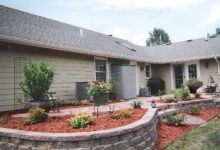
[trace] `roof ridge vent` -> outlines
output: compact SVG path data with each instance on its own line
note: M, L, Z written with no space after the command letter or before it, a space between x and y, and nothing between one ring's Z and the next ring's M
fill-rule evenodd
M191 42L192 40L193 39L188 39L187 42Z

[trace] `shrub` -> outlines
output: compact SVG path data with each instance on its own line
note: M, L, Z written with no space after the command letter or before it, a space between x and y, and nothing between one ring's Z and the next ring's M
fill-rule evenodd
M117 82L114 76L112 75L110 80L109 81L110 86L111 84L111 88L109 92L114 93L116 92L118 88L117 83Z
M54 74L53 69L46 64L44 63L32 63L30 64L26 64L24 67L24 77L25 77L24 81L20 82L20 85L26 99L30 98L34 100L44 100L47 95L48 91L50 87L53 82L53 78Z
M48 117L48 115L45 111L44 109L37 107L30 109L29 112L29 117L26 122L26 124L30 124L28 125L34 124L45 121Z
M70 122L69 122L72 128L83 128L87 127L87 125L93 122L93 115L89 113L84 113L76 115L75 115L71 117Z
M112 87L112 85L108 82L99 82L93 83L95 82L91 82L87 85L89 85L88 95L92 96L96 95L100 95L105 93L109 93L111 91Z
M136 108L140 109L142 104L140 101L135 101L137 100L133 101L133 103L131 105L134 107L132 108Z
M170 103L174 102L174 96L173 95L169 95L164 97L164 102L166 103Z
M183 114L180 115L168 114L166 116L167 121L169 125L177 126L181 125L184 121L185 117Z
M63 105L63 100L57 99L52 100L54 101L50 101L51 105L57 108L64 106Z
M0 116L0 124L4 124L7 123L8 119L9 119L9 115L2 115L4 116Z
M85 105L86 105L90 104L90 100L82 100L80 103L80 104Z
M203 83L196 78L192 78L188 80L187 80L185 84L189 89L190 91L190 93L196 93L197 89L201 87L203 84Z
M199 106L190 106L189 111L190 114L194 115L199 114L200 108Z
M121 110L113 112L112 117L113 118L117 119L121 119L130 118L132 114L132 111L126 109L122 109L124 110Z
M175 97L179 100L190 100L190 94L188 88L185 86L181 86L180 88L176 89L175 93Z

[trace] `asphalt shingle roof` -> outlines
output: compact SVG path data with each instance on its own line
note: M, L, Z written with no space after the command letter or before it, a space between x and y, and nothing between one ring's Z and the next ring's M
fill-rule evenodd
M49 19L0 5L0 40L10 42L54 49L59 50L92 55L109 57L112 58L118 58L138 61L142 62L157 63L168 63L177 61L197 59L204 58L212 58L215 56L220 56L220 35L206 41L203 39L197 39L190 42L183 42L173 43L170 45L163 45L151 47L143 47L133 44L128 41L89 30L57 21ZM82 36L80 33L81 28L82 30Z

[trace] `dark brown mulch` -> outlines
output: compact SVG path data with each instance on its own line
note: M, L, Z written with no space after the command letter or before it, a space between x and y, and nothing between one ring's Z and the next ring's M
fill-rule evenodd
M160 122L158 125L157 131L158 137L155 145L154 150L160 150L164 148L171 143L175 141L184 134L188 132L194 128L198 126L194 125L190 125L176 126L172 126L168 125L166 122ZM200 110L199 113L194 117L197 117L207 121L211 119L220 114L220 109L218 108L212 108L214 109Z
M140 119L147 111L146 109L132 109L132 114L131 118L125 119L114 119L109 116L110 115L104 115L108 117L105 117L95 118L93 124L90 125L85 128L78 129L74 129L70 127L69 123L70 115L68 115L60 117L53 117L44 122L32 125L25 125L26 118L9 118L7 122L3 124L0 124L0 127L15 129L31 131L44 132L62 133L77 132L84 132L102 130L118 127L130 124Z
M156 143L154 147L154 150L160 150L164 148L169 144L173 142L180 137L185 133L190 131L191 130L197 126L193 125L189 125L175 126L171 126L169 125L165 122L161 122L158 124L157 133L158 137Z
M220 114L220 108L211 108L213 109L200 110L198 114L194 115L195 116L202 119L207 121L213 118L219 114Z

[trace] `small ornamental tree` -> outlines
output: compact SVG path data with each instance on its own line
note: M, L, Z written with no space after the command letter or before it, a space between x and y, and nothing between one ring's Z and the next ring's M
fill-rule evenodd
M50 87L53 82L54 72L52 68L48 65L44 63L32 63L30 64L26 64L24 67L24 79L20 84L22 90L26 99L30 99L35 100L35 101L44 100L47 95L48 91Z

